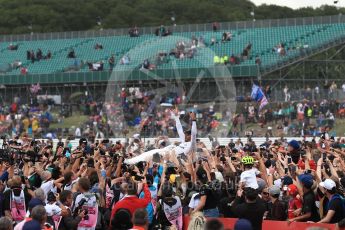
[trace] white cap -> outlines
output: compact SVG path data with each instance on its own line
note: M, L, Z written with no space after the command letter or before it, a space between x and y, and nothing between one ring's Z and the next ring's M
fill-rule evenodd
M281 187L282 185L282 183L281 179L278 179L276 180L272 183L276 186Z
M327 179L325 180L319 184L320 186L328 190L332 190L335 186L336 188L336 183L331 179Z
M135 139L140 139L140 134L134 134L133 137Z

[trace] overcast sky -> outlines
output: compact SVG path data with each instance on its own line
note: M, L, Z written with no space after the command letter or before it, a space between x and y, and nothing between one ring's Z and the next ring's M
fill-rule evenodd
M331 0L250 0L255 3L253 4L260 5L264 3L268 4L272 4L284 6L287 6L294 9L302 7L318 7L322 5L328 4L329 5L335 5L341 7L345 7L345 0L339 0L337 4L332 3L335 1Z

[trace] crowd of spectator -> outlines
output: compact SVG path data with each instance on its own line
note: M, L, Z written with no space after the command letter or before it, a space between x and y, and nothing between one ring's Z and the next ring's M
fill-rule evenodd
M218 144L217 138L210 137L211 148L196 138L186 129L180 136L180 143L172 143L167 136L157 136L154 143L145 143L139 133L124 142L113 143L107 139L88 141L85 137L80 138L78 146L73 148L69 143L60 141L54 147L51 140L41 141L29 138L25 136L12 138L2 137L0 173L1 215L0 223L11 229L59 229L183 229L185 215L190 216L189 229L232 229L222 224L218 219L204 219L222 217L240 219L234 224L234 229L262 229L263 220L295 222L324 223L335 224L339 227L344 227L345 207L343 201L345 181L344 169L345 165L344 157L345 139L332 137L326 130L316 139L299 141L282 139L274 141L269 139L261 145L256 145L249 136L245 144L239 139L223 145ZM129 160L151 150L157 150L171 146L183 146L194 145L185 155L173 150L153 155L145 160L135 164L128 164ZM169 110L174 118L174 124L178 128L179 118L184 119L184 114L176 110ZM201 120L193 113L188 113L188 124L202 125Z
M27 50L26 55L26 59L31 61L33 63L36 61L44 60L46 59L50 59L52 58L52 54L50 50L48 50L46 55L43 55L43 53L41 49L39 47L36 52L36 55L34 51L35 50Z

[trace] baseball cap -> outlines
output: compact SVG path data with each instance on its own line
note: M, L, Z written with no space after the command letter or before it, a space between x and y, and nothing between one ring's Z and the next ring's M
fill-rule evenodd
M294 196L298 194L298 189L296 185L292 184L291 183L288 187L288 194L292 196Z
M292 140L287 144L290 145L293 149L297 150L300 149L300 145L299 145L298 141L294 140Z
M309 188L311 188L313 184L313 178L311 174L302 174L298 176L299 181L306 187Z
M275 195L279 195L281 191L279 186L275 185L274 185L270 187L269 190L270 195L273 195L271 196Z
M293 181L291 177L289 176L284 176L283 181L283 185L289 185L293 184Z
M319 184L320 186L328 190L332 190L335 186L336 188L336 183L331 179L327 179L325 180Z
M80 138L79 142L80 146L82 144L87 144L87 142L86 138Z
M133 139L140 139L140 134L134 134L133 137Z
M252 226L251 222L249 220L245 219L238 219L235 224L234 226L234 230L251 230L253 229Z

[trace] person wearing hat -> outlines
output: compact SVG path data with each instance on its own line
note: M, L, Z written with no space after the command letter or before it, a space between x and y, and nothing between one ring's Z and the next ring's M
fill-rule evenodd
M299 162L300 156L300 146L299 142L295 140L291 140L288 144L287 150L291 157L293 162L296 164Z
M269 219L269 220L273 220L282 221L286 220L286 208L283 202L279 200L280 192L281 194L280 186L274 185L273 186L269 188L269 191L271 199L272 204L271 209L271 215Z
M327 197L329 201L327 207L327 213L325 217L318 222L319 223L337 223L342 220L345 216L345 206L343 201L343 197L339 194L337 194L336 189L336 183L331 179L327 179L322 182L321 181L319 185L324 191L324 193Z
M250 221L246 219L238 219L235 224L234 226L234 230L253 230L253 229L252 225Z
M315 201L316 201L316 198L314 193L312 189L313 183L313 176L310 174L305 173L298 176L298 180L302 186L303 190L303 199L301 215L291 219L289 219L289 222L300 221L306 222L307 221L311 221L316 222L320 220Z
M288 184L287 192L290 198L289 202L288 203L288 218L291 219L295 218L295 217L299 216L300 212L302 208L302 203L298 193L298 189L296 185L292 184L290 184L289 186Z
M256 177L256 172L257 170L253 168L254 162L255 162L253 157L251 156L244 156L241 161L243 166L243 171L241 174L240 178L240 182L242 187L250 187L254 189L258 189L259 187Z

